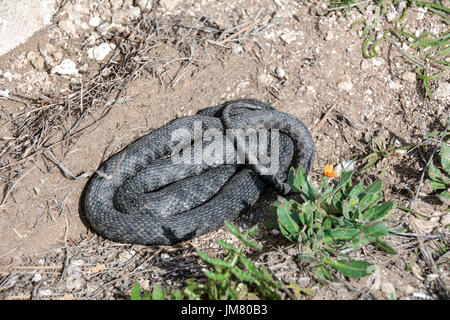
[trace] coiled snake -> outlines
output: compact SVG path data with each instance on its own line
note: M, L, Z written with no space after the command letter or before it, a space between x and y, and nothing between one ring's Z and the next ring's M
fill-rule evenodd
M251 99L241 99L201 110L197 115L179 118L144 136L107 160L90 180L85 193L84 211L92 227L100 234L114 241L146 245L159 244L172 244L187 240L221 227L224 221L232 221L251 208L258 199L267 185L275 185L276 189L284 193L290 190L282 181L288 168L301 165L308 173L314 160L314 143L308 130L302 122L293 116L277 111L272 107L260 101ZM257 164L239 164L238 158L230 155L229 148L223 143L222 162L212 161L205 152L201 153L204 161L197 161L196 146L183 154L190 162L173 162L174 150L191 145L192 141L197 139L209 130L217 130L225 137L225 129L267 129L270 133L265 137L258 136L259 142L271 140L273 129L279 130L279 167L276 174L261 175L261 166ZM188 139L176 136L177 129L190 134ZM235 144L238 148L248 144L249 139L245 138ZM212 141L202 141L200 146L203 151ZM268 155L276 151L268 148ZM244 156L248 157L249 153L245 151Z

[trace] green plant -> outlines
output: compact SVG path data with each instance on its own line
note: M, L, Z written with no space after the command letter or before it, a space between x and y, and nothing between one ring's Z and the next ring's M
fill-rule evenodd
M291 168L288 177L288 181L293 191L300 195L302 203L281 198L273 204L274 209L278 219L279 228L284 236L291 241L300 243L304 249L303 253L299 255L299 260L312 265L315 272L315 278L321 282L334 279L330 271L330 267L346 276L353 277L363 277L369 275L375 270L375 266L365 261L352 259L346 252L360 248L370 243L391 254L396 254L395 250L382 240L382 237L388 234L390 228L388 223L383 220L396 205L391 201L382 202L382 183L378 180L365 187L362 181L354 187L351 179L354 171L343 172L339 181L333 186L329 186L329 179L323 175L319 190L315 189L308 181L304 169L300 166L297 171Z
M433 133L430 135L441 137L443 141L440 148L440 160L437 166L431 160L428 172L430 179L431 188L436 191L439 190L439 194L436 195L441 201L450 206L450 146L448 142L450 134L446 132L439 132Z
M380 132L376 137L371 139L369 146L370 146L370 150L369 154L362 159L362 163L365 163L364 167L359 170L359 175L362 175L366 173L379 161L389 156L395 152L408 149L412 146L396 146L395 143L384 134ZM382 172L381 176L383 177L386 166L384 166Z
M394 0L354 1L344 1L331 1L329 11L336 10L348 10L352 7L357 8L364 16L365 20L354 22L351 26L351 30L358 25L363 26L361 38L363 39L362 52L363 57L367 59L380 56L376 48L384 41L392 43L405 58L409 62L414 65L417 78L422 79L428 98L433 99L430 85L431 80L441 77L450 66L448 59L450 52L450 31L445 30L438 34L433 34L432 30L410 30L410 26L406 23L407 19L407 13L410 8L420 8L430 14L438 16L447 26L450 21L449 15L450 9L443 5L441 1L422 1L410 0L404 1Z
M214 258L200 250L197 251L202 261L208 265L208 269L204 274L209 278L206 284L197 283L194 279L187 279L187 286L182 290L172 290L167 294L158 286L155 287L152 294L146 290L142 293L138 283L132 288L131 300L183 299L185 298L193 300L202 299L215 300L242 299L252 296L261 296L268 299L281 299L277 291L282 285L275 281L269 273L266 268L258 268L253 261L246 257L244 249L249 248L261 249L263 247L250 238L255 235L258 228L255 226L245 233L240 232L237 227L228 222L224 222L227 228L241 243L236 247L222 240L217 240L218 244L228 252L224 259Z

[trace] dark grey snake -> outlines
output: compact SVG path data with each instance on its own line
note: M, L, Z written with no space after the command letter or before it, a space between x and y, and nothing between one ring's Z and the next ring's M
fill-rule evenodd
M260 101L251 99L241 99L201 110L197 115L179 118L137 140L105 162L89 182L86 190L84 206L86 215L93 228L100 234L114 241L146 245L159 244L172 244L190 239L221 227L224 221L232 221L251 208L258 199L267 185L275 185L276 189L284 193L289 192L289 187L283 181L287 168L301 165L308 173L314 160L314 143L306 126L298 119L288 114L277 111L272 107ZM198 139L199 132L195 127L197 122L201 124L200 135L212 129L224 133L224 128L261 129L269 129L269 134L264 138L259 136L260 141L271 139L270 130L278 129L280 141L279 160L279 169L276 174L261 176L261 167L257 164L236 164L227 162L221 165L195 161L195 146L188 155L191 163L174 163L171 158L175 149L181 146L190 146L191 139L186 140L174 139L173 133L181 129L190 133L193 140ZM245 139L234 146L240 148L249 141ZM228 157L228 150L223 143L223 158ZM203 141L200 147L205 148L209 143ZM269 147L268 154L274 152Z

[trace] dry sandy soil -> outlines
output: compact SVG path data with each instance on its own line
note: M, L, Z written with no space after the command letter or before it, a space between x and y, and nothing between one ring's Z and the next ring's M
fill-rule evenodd
M1 180L3 187L0 217L0 297L8 299L108 299L129 297L130 288L138 280L145 289L161 283L164 287L182 286L188 277L201 278L203 269L195 250L202 249L212 254L221 253L214 239L233 239L224 229L175 246L147 247L114 243L95 234L85 220L82 205L82 195L88 179L105 159L139 137L177 117L195 114L198 110L233 99L250 97L271 103L278 109L300 118L313 131L317 152L311 179L317 182L326 164L364 157L368 150L368 140L383 131L400 145L429 144L397 157L389 157L367 174L366 182L376 179L382 166L386 164L385 197L430 217L426 219L397 209L393 211L391 224L418 234L448 232L449 218L445 211L447 207L431 195L429 185L423 180L417 200L413 201L422 173L434 147L424 134L443 128L449 108L449 75L433 82L434 100L426 99L421 83L411 76L412 67L396 49L386 44L380 46L381 58L366 60L361 55L362 42L357 31L350 31L350 24L362 18L357 11L346 14L338 12L323 17L324 2L296 1L187 1L161 1L156 10L141 8L146 19L159 23L141 61L148 61L147 65L118 85L112 80L94 94L76 102L63 104L93 86L91 80L109 63L113 52L132 43L124 40L142 16L130 17L116 27L105 31L90 19L96 15L108 22L113 13L129 7L132 1L97 1L97 7L76 0L74 7L63 6L51 25L0 59L0 90L10 90L9 99L0 98L2 151L8 143L12 146L1 155ZM312 289L313 294L299 297L305 299L443 299L448 288L448 255L448 244L438 238L390 236L387 240L398 251L398 255L389 255L370 247L355 253L377 265L377 271L370 277L358 280L343 278L336 282L323 285L313 282L310 273L295 262L298 247L293 247L282 237L260 223L271 216L268 207L275 197L269 191L253 210L237 223L243 230L259 222L260 230L257 239L265 247L254 258L284 283L295 282L303 288ZM32 144L20 146L15 138L21 120L38 113L37 106L50 109L56 102L62 108L74 107L74 112L65 112L63 117L44 116L48 124L38 149ZM106 58L97 60L88 56L88 50L105 42L116 46ZM78 74L61 75L51 70L65 59L72 59ZM438 28L443 26L426 15L420 22ZM110 105L118 91L122 86L118 103ZM27 157L17 165L4 167L21 159L25 151ZM66 135L82 115L82 119L71 134ZM72 17L74 28L64 21ZM412 21L419 12L409 12ZM63 165L74 177L60 169ZM104 79L114 79L114 75L105 75ZM55 107L52 114L64 111Z

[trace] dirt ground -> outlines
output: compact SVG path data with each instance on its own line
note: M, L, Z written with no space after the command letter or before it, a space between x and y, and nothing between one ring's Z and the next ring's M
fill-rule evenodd
M401 145L413 145L428 141L425 133L443 129L450 102L448 74L433 82L434 100L426 99L421 82L408 76L412 67L395 48L386 44L380 46L381 58L363 59L361 52L362 39L348 27L362 17L357 11L320 16L325 2L295 1L160 1L160 6L142 13L149 18L158 17L162 22L180 18L179 23L223 32L211 32L187 27L169 31L146 54L153 59L151 70L143 70L128 82L117 103L105 113L106 107L89 105L77 130L85 128L82 133L58 143L78 119L77 113L51 123L46 132L48 138L42 146L49 147L56 160L46 151L29 150L29 156L17 166L2 168L18 159L13 152L1 154L3 193L0 215L0 299L103 299L126 298L136 280L146 289L157 285L181 287L188 277L201 278L203 269L195 250L201 249L214 254L221 253L214 239L233 239L224 228L176 246L148 247L115 243L96 235L85 220L82 208L82 195L89 177L103 161L139 137L177 117L195 114L198 110L236 98L254 98L271 103L279 110L294 115L303 121L313 133L317 151L311 181L318 181L325 164L363 158L368 150L368 140L380 132L386 132ZM378 266L371 277L360 279L346 279L325 285L317 284L294 259L299 252L281 236L261 223L271 215L268 208L275 196L269 193L237 224L244 229L258 222L260 229L257 239L265 248L252 256L282 282L297 282L301 287L312 289L313 295L303 295L303 299L443 299L448 291L448 264L437 268L448 259L448 245L437 238L389 236L387 240L399 253L391 256L369 246L357 254ZM94 76L108 61L88 58L88 49L106 40L120 48L120 28L103 34L92 26L74 30L64 30L63 15L56 15L54 24L36 34L24 44L0 58L0 90L10 90L10 99L0 99L2 151L16 133L12 116L33 114L34 106L26 97L53 101L66 96ZM445 211L448 207L433 197L426 181L420 182L421 174L433 150L432 143L407 154L386 159L364 177L368 182L377 178L381 165L388 165L384 181L386 198L431 217L427 219L397 209L393 211L391 224L422 235L448 232L449 218ZM102 17L100 9L121 12L113 5L118 1L97 1L99 6L86 8L82 21L95 13ZM77 74L62 75L50 70L64 59L72 59L78 70ZM427 16L419 22L438 28L444 27ZM42 54L48 44L52 44L52 63ZM61 170L61 165L77 177L71 178ZM411 201L420 183L421 188L416 201ZM196 42L187 42L194 32ZM447 254L439 253L443 245ZM84 1L73 1L75 7ZM112 94L104 99L115 99Z

